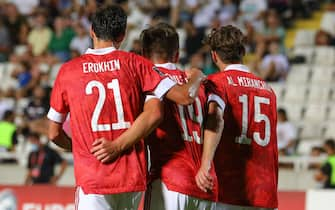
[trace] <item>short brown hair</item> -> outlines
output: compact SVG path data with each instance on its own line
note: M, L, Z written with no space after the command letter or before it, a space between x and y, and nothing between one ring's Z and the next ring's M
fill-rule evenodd
M153 54L157 54L163 59L169 60L172 59L176 52L178 52L179 48L179 37L174 27L166 23L160 23L156 25L142 31L140 38L142 48L142 52L143 56L148 57L152 56Z
M231 63L239 61L242 61L242 59L245 54L245 48L246 38L241 31L237 28L231 25L227 25L216 29L213 29L209 35L205 38L204 43L209 45L212 51L216 51L219 56L221 60L225 63Z

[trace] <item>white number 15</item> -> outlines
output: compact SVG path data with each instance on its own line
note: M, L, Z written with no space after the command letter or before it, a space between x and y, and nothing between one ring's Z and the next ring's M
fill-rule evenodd
M257 144L264 147L269 144L270 140L271 129L270 125L270 121L267 115L261 113L261 104L264 104L269 105L271 101L267 98L256 96L254 96L254 120L257 124L263 121L265 122L264 137L264 139L261 138L260 133L261 132L253 132L253 138ZM242 128L241 135L235 139L236 143L245 144L251 144L251 139L250 139L245 135L247 135L248 127L248 96L246 95L241 95L243 96L239 96L239 100L242 104Z

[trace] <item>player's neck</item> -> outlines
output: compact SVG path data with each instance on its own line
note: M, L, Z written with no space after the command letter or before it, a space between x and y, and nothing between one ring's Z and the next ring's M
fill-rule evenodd
M94 49L100 49L104 48L113 47L117 49L120 47L120 43L116 43L111 41L100 40L96 39L97 40L93 40Z
M222 62L218 62L217 65L220 70L221 71L225 71L225 70L229 65L238 64L243 64L240 62L236 62L227 64Z
M155 64L161 64L170 63L174 63L174 62L164 59L162 59L158 57L151 57L150 60Z

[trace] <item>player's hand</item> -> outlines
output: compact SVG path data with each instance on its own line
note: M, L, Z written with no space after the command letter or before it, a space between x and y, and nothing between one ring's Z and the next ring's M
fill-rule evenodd
M196 68L190 68L192 69L185 70L186 77L189 79L194 78L199 78L199 80L203 81L207 78L206 77L200 69Z
M209 170L203 167L201 167L198 172L195 178L196 179L196 183L197 185L202 191L207 192L212 191L214 185L212 176L209 174Z
M91 152L97 159L103 163L107 163L111 162L117 158L121 153L122 151L120 147L113 141L110 141L104 138L100 138L100 139L95 140L92 145Z

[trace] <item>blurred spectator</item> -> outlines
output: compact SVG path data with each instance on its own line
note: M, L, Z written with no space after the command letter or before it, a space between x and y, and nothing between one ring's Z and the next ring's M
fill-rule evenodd
M204 40L204 35L205 35L203 30L199 30L195 27L191 21L185 21L183 24L183 26L186 32L185 48L186 58L187 60L191 58L192 55L196 53L203 47L202 42L203 38Z
M218 19L219 19L222 26L225 25L232 24L235 17L237 13L237 8L236 4L233 3L233 0L222 0L221 7L219 11L218 12Z
M23 0L25 1L19 0L11 0L11 2L15 4L21 14L26 15L30 15L34 12L37 7L39 3L39 0Z
M194 15L193 20L193 25L199 30L205 30L210 24L215 17L217 11L220 6L220 0L208 0L207 3L204 3L201 8L200 6Z
M265 44L268 44L273 41L278 42L280 47L280 51L281 53L285 53L285 47L284 43L285 37L285 30L283 26L281 25L279 16L278 15L275 10L269 10L267 13L264 30L260 32L261 33L257 35L258 42L265 42Z
M239 8L240 12L239 20L242 24L245 22L250 22L252 25L256 30L256 31L260 31L262 29L263 25L263 18L266 11L268 7L267 5L267 1L265 0L241 0Z
M40 86L36 86L33 90L33 95L30 100L27 107L24 110L25 117L27 118L28 122L32 120L40 119L44 117L46 115L49 108L49 103L46 99L46 94L44 89Z
M40 10L35 13L34 18L33 27L31 31L29 32L28 37L28 42L31 47L33 55L35 56L39 56L46 52L49 43L51 39L52 33L51 29L46 25L46 14L44 10Z
M89 47L91 47L92 43L91 39L83 25L79 22L76 24L75 25L75 29L76 35L72 40L70 44L70 49L79 53L79 55L80 55L84 54Z
M288 120L287 114L285 109L279 108L277 111L278 116L277 129L277 139L279 154L282 155L290 155L294 154L295 147L296 143L297 134L295 126Z
M15 100L14 102L13 98L7 96L8 94L8 91L6 96L6 94L5 91L4 91L0 89L0 120L2 120L4 116L4 113L8 110L13 110L15 105Z
M320 31L319 29L315 35L315 45L318 46L330 46L332 43L332 38L331 34L325 31L320 29Z
M319 146L313 146L311 150L309 155L311 156L309 157L320 157L325 152L323 148ZM321 164L316 162L311 162L313 163L310 163L308 168L311 169L319 169L321 166Z
M4 25L3 21L4 20L0 18L0 62L2 62L7 61L9 53L11 49L11 41L9 36L9 32L6 26Z
M0 122L0 151L13 151L15 150L15 146L17 143L16 126L14 123L15 114L14 113L12 110L7 110L4 114L3 120L1 121Z
M327 161L323 164L319 171L316 173L314 177L316 181L323 182L323 188L328 189L334 189L335 187L335 141L332 139L327 139L324 144L324 149L326 152L328 156L328 157Z
M12 77L16 78L18 82L19 88L23 88L28 85L32 77L31 73L30 72L31 66L30 68L30 63L26 62L21 62L21 65L19 65L14 69L12 73Z
M265 55L264 57L258 65L257 63L254 70L258 73L260 77L267 81L281 81L285 80L289 70L289 63L287 57L279 51L279 45L276 41L272 41L269 45L268 49L269 53L269 54Z
M62 176L65 171L67 167L67 162L57 152L46 145L42 144L40 138L39 134L35 133L29 133L28 139L32 145L32 150L29 155L28 162L28 167L27 165L28 171L25 180L25 185L36 184L56 184ZM55 174L55 165L61 164L59 171Z
M9 31L12 46L13 45L26 44L28 35L29 27L25 16L21 15L18 11L15 5L11 3L8 3L6 7L6 11L4 21L4 23L7 27Z
M51 39L48 45L48 49L50 53L57 57L61 62L65 62L69 60L70 58L70 44L72 40L75 35L74 30L69 27L66 25L66 21L64 17L57 17L54 21L54 30L52 33Z

